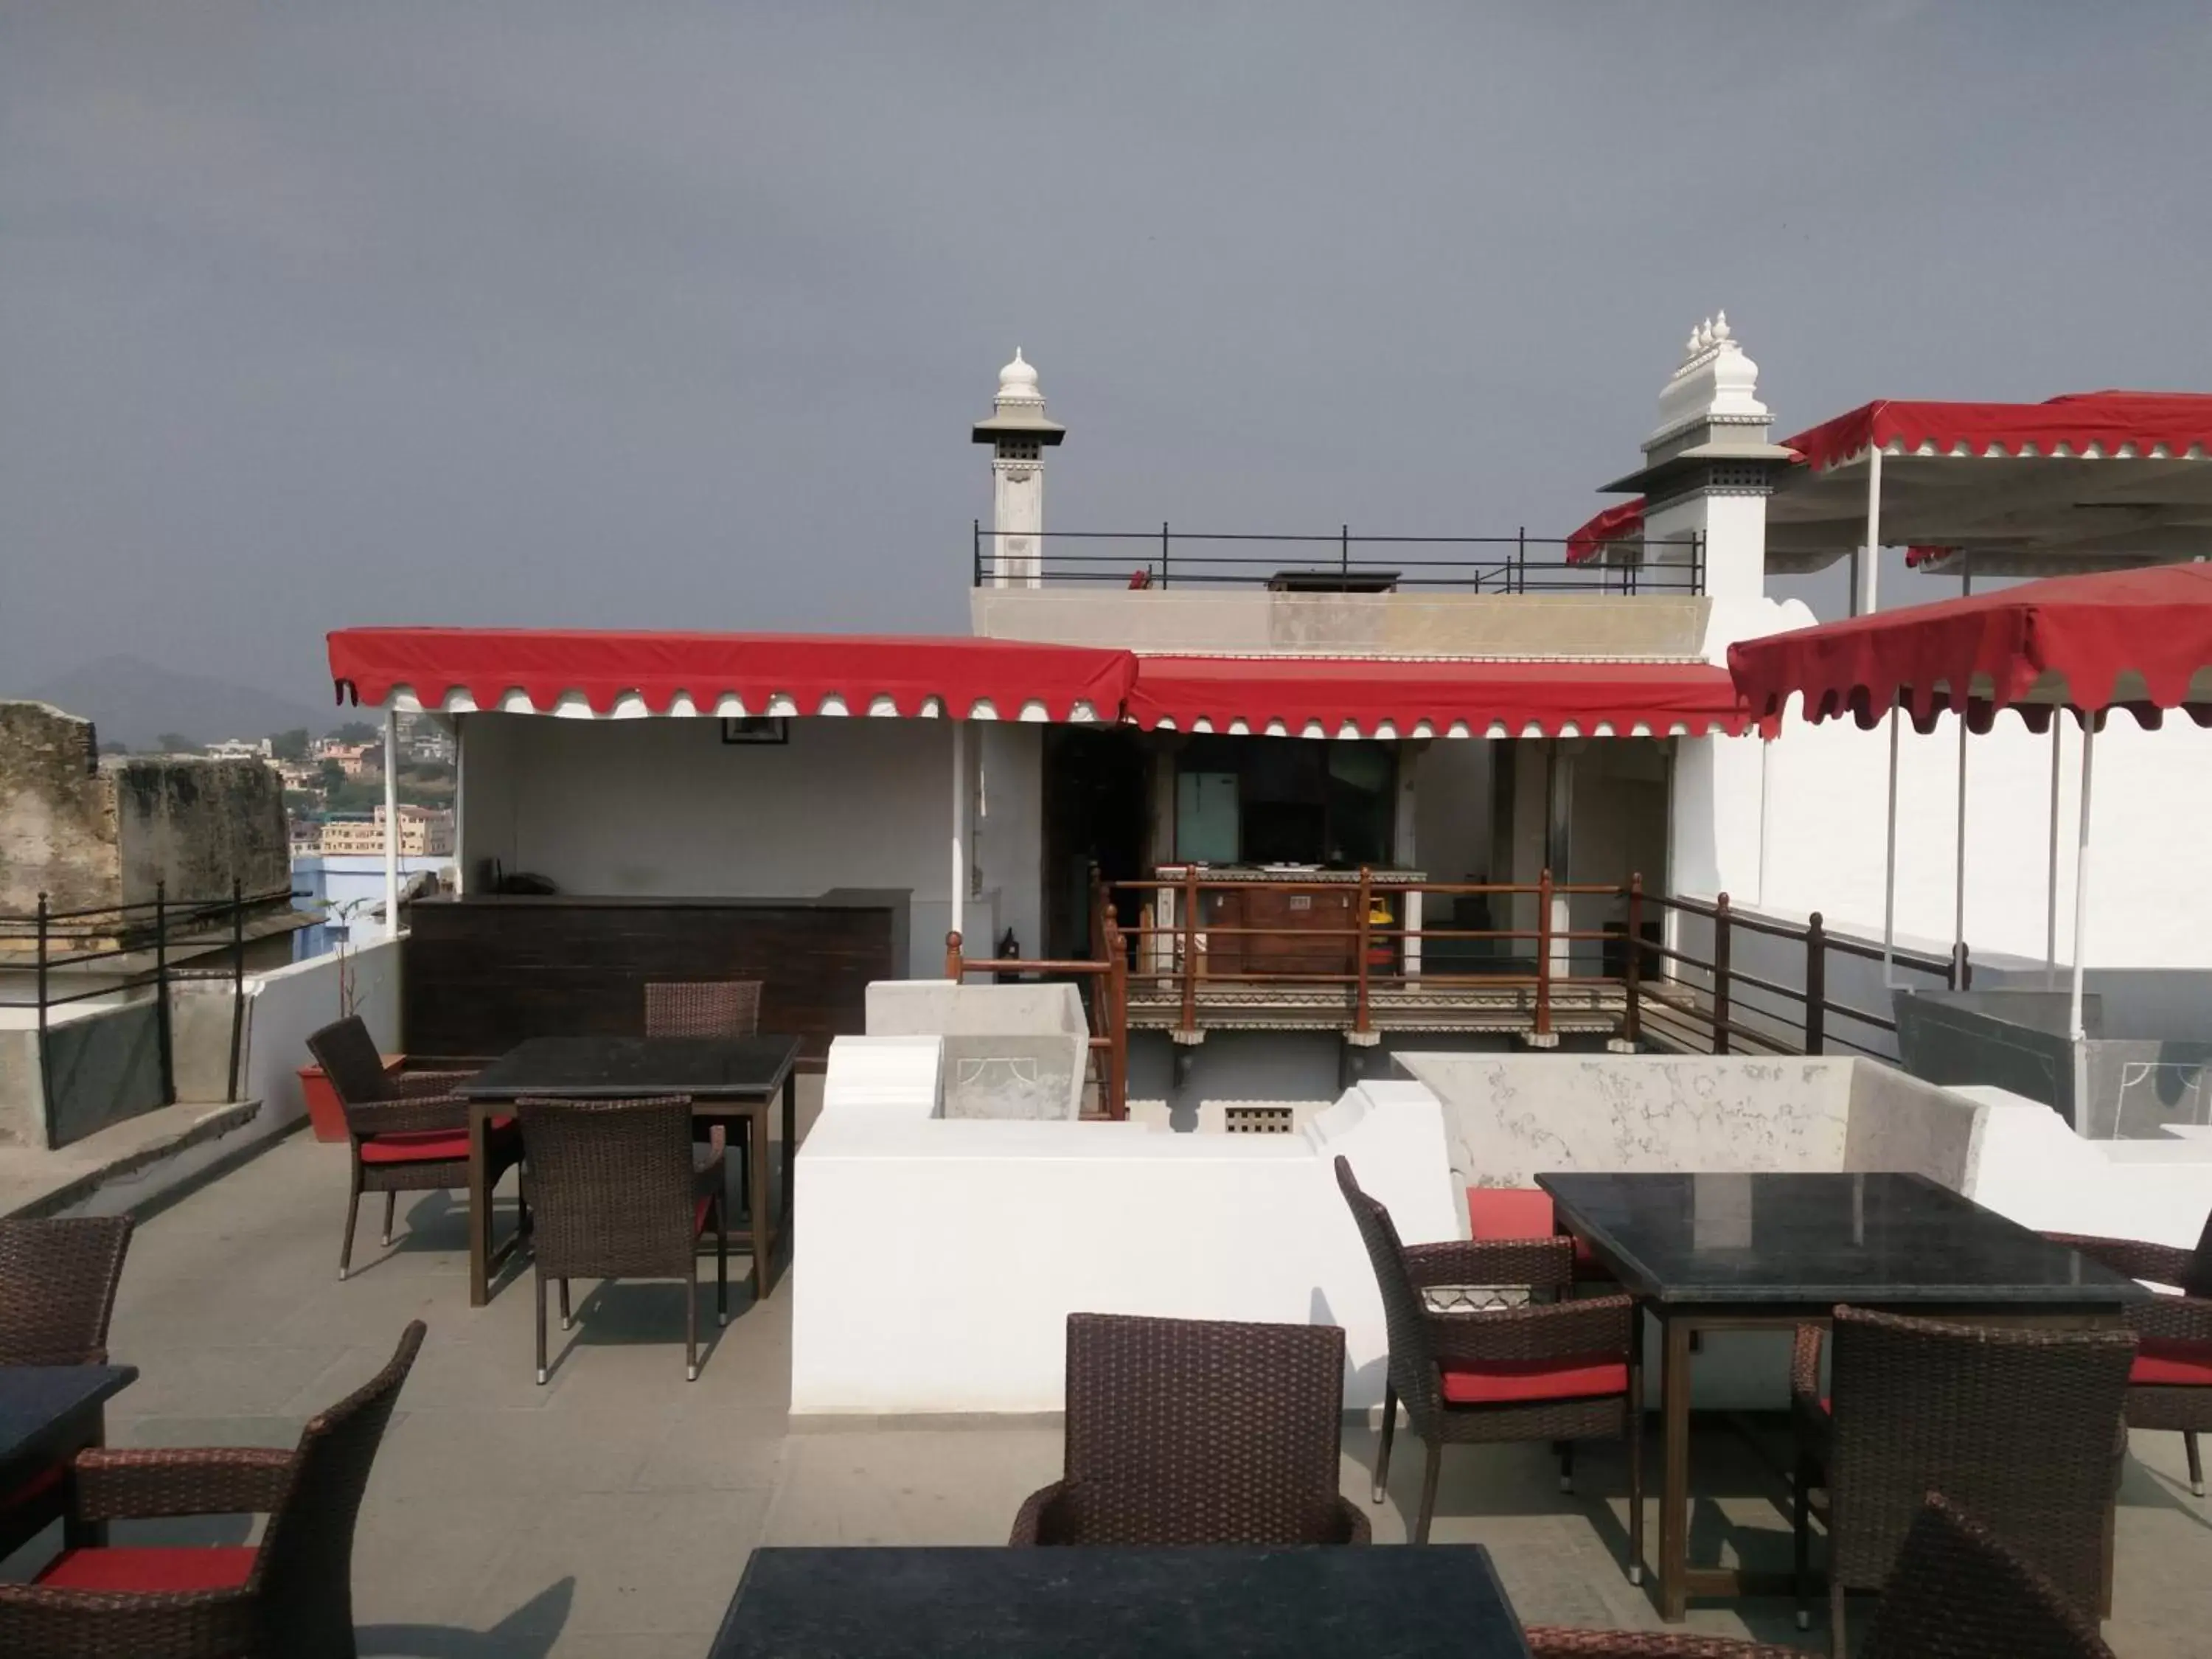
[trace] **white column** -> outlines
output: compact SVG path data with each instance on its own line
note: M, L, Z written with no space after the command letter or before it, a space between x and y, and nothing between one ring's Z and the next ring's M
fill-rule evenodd
M1897 860L1898 777L1900 736L1899 709L1893 700L1888 720L1889 732L1886 818L1885 886L1883 921L1883 981L1885 988L1894 988L1897 983L1893 964Z
M967 786L966 721L957 718L951 720L952 788L950 847L951 893L950 929L963 934L963 954L971 954L964 951L964 905L968 885L966 837L968 796Z
M1881 450L1877 447L1869 450L1866 517L1867 527L1863 562L1860 571L1861 592L1859 614L1870 615L1876 611L1878 597L1879 555L1881 542Z
M1397 744L1398 763L1397 792L1394 809L1393 858L1400 869L1418 870L1419 866L1416 835L1419 771L1425 748L1421 740L1408 739ZM1402 889L1398 910L1399 926L1405 930L1401 956L1402 971L1408 979L1419 977L1422 970L1422 942L1418 934L1423 926L1424 896L1419 888Z
M387 704L384 717L383 757L385 807L384 835L386 937L397 938L400 929L398 913L398 825L396 777L398 763L396 710Z
M2069 1035L2077 1046L2086 1036L2083 1018L2083 987L2087 904L2087 872L2091 839L2091 793L2094 747L2097 715L2086 716L2082 736L2081 775L2078 813L2076 879ZM2086 1109L2086 1103L2077 1101L2077 1108Z
M468 884L465 833L465 752L464 737L466 716L456 714L453 717L454 786L453 826L454 890L457 896L465 895Z
M2049 819L2047 871L2046 954L2045 991L2055 988L2057 936L2063 711L2055 711L2052 717L2049 794Z

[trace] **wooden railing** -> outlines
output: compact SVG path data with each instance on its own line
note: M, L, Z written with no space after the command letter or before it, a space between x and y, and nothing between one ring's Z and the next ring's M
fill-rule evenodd
M1640 873L1620 884L1557 883L1547 869L1534 884L1404 881L1364 868L1352 880L1210 878L1194 866L1173 866L1152 879L1091 884L1091 937L1101 955L1077 959L969 958L958 933L947 934L945 975L956 982L977 975L1075 981L1084 995L1103 1115L1127 1117L1131 980L1153 994L1172 990L1177 1038L1194 1042L1205 1026L1206 988L1339 988L1347 994L1343 1030L1357 1042L1377 1033L1378 999L1415 991L1430 1011L1462 991L1469 1000L1503 990L1526 993L1528 1039L1541 1045L1556 1040L1563 1006L1582 1030L1602 1014L1612 1035L1634 1048L1656 1039L1673 1047L1817 1055L1841 1050L1880 1054L1864 1037L1897 1030L1890 1013L1831 994L1831 957L1881 963L1880 947L1830 933L1818 912L1802 926L1737 911L1724 893L1712 902L1646 893ZM1279 896L1337 895L1351 899L1344 926L1225 924L1200 915L1208 896L1230 892ZM1407 925L1412 896L1423 901L1469 897L1534 901L1534 927ZM1474 942L1533 945L1528 959L1510 951L1494 972L1442 964L1428 955L1429 945ZM1893 970L1961 989L1972 983L1966 960L1893 950ZM1216 941L1279 941L1293 968L1217 967ZM1801 982L1793 985L1737 962L1738 939L1772 940ZM1614 901L1620 921L1597 929L1557 925L1560 899ZM1596 945L1619 971L1576 971L1575 947ZM1647 919L1675 916L1671 939L1644 937ZM1139 920L1123 927L1115 900L1133 897ZM1708 936L1707 955L1684 947L1684 934L1695 929ZM1376 900L1395 901L1390 922L1376 921ZM1312 965L1334 951L1341 965Z

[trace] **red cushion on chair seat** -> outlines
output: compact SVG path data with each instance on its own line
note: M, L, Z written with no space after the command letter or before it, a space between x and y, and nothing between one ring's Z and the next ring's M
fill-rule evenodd
M695 1237L703 1233L706 1229L710 1210L714 1200L710 1197L700 1197L695 1202Z
M66 1549L37 1577L36 1583L45 1587L98 1592L174 1593L240 1587L247 1581L258 1552L254 1547L105 1547Z
M434 1130L380 1134L362 1142L361 1157L365 1164L394 1164L465 1159L469 1154L469 1138L465 1130ZM489 1128L492 1135L511 1133L516 1121L512 1115L489 1119Z
M1480 1366L1447 1368L1441 1374L1443 1400L1453 1404L1496 1404L1571 1399L1625 1394L1629 1384L1626 1362L1590 1355L1554 1359L1492 1362Z
M2131 1386L2212 1386L2212 1344L2154 1339L2142 1340L2129 1377Z

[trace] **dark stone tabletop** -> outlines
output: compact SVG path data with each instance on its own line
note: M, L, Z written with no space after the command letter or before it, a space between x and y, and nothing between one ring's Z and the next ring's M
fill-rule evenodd
M1536 1177L1553 1198L1559 1224L1581 1237L1629 1291L1662 1303L1899 1306L1998 1306L2111 1311L2153 1294L2144 1287L1919 1175L1893 1173L1630 1174L1563 1173Z
M697 1100L768 1098L779 1091L795 1064L801 1042L796 1036L763 1035L744 1038L541 1037L526 1041L458 1088L457 1092L472 1100L504 1101L525 1096L581 1099L613 1099L681 1095Z
M923 1659L924 1656L1012 1659L1012 1656L1146 1656L1147 1659L1259 1659L1264 1656L1358 1655L1359 1659L1526 1659L1529 1650L1485 1549L1474 1545L1417 1548L764 1548L753 1553L709 1659Z

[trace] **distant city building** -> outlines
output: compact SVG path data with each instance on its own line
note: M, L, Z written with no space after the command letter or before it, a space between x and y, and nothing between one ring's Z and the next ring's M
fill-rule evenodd
M204 751L208 757L217 759L257 759L267 761L272 757L272 744L270 739L264 738L258 739L232 738L209 744Z
M325 739L314 745L312 754L318 766L325 762L335 762L349 778L358 778L366 771L374 769L374 762L380 758L381 744L374 743L348 743L332 739Z
M435 720L425 714L403 714L398 720L398 750L403 760L423 765L451 765L455 759L455 748L452 734Z
M454 815L449 811L404 805L399 806L397 842L398 855L404 858L447 858L452 856L454 847ZM380 806L369 815L332 817L320 824L317 849L325 856L382 856L386 850L386 814Z

